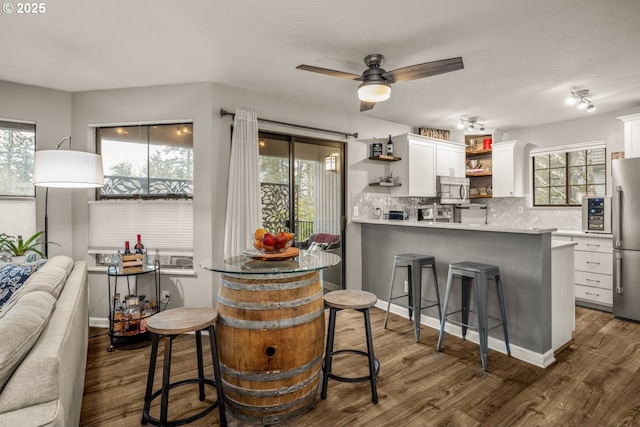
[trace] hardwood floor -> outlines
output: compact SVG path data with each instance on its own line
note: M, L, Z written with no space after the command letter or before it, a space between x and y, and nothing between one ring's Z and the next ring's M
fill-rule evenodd
M423 325L420 343L415 343L411 322L391 313L388 330L383 329L384 311L372 308L371 315L375 353L381 364L378 382L379 404L372 404L369 383L351 384L329 380L327 399L318 401L311 411L283 426L531 426L640 426L640 324L615 319L608 313L577 307L574 341L556 357L557 362L546 369L537 368L494 351L489 352L489 372L482 372L477 345L448 335L442 353L434 351L438 332ZM91 335L81 419L82 426L139 426L140 422L150 347L148 343L137 348L107 352L109 340L104 330L91 328ZM338 313L335 348L365 348L362 316L356 312L343 311ZM195 369L195 349L193 336L183 336L175 339L171 381L192 376ZM178 406L194 411L203 404L195 397L195 390L184 390L171 391L170 417L179 416ZM190 426L219 426L217 411ZM229 426L247 426L228 415ZM336 370L348 362L336 360ZM158 358L158 374L161 369L161 357Z

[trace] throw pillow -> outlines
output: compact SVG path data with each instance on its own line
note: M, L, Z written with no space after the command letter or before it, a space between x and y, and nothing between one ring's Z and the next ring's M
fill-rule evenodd
M25 266L8 264L0 270L0 309L23 284L31 274L33 270L33 266Z
M308 250L311 251L321 251L327 249L328 245L326 243L312 242L309 247Z

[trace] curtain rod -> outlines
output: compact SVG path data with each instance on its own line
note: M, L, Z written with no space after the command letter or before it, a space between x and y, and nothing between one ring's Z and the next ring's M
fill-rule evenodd
M319 128L302 125L293 124L279 121L270 120L268 119L258 118L259 121L275 124L295 127L305 129L318 131L328 133L343 135L347 138L350 136L357 138L359 133L349 133ZM220 111L220 116L223 117L228 115L235 119L235 113L228 112L223 107Z

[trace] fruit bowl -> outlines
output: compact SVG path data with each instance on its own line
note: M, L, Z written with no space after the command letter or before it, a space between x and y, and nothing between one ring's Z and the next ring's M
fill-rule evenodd
M282 231L275 234L267 233L262 234L257 232L250 236L252 245L258 251L265 254L276 254L285 252L289 248L291 247L294 241L295 234Z

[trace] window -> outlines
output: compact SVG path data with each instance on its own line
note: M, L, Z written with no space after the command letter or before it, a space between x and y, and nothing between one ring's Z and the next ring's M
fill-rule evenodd
M1 226L0 233L5 233L12 236L20 235L29 236L36 232L36 220L35 191L32 178L35 147L35 124L20 122L0 120L0 222Z
M105 177L105 184L100 192L100 198L191 198L193 193L193 127L191 123L106 127L97 129L97 145L102 157Z
M102 155L105 180L105 184L99 192L98 201L89 203L89 253L94 255L96 267L112 263L117 252L123 250L126 240L133 246L137 234L140 234L150 261L158 259L163 268L193 269L193 123L173 123L168 124L101 127L96 129L97 150Z
M584 196L605 196L606 190L606 150L604 142L599 142L560 147L556 149L545 149L532 150L531 154L533 159L533 178L534 206L580 206Z

